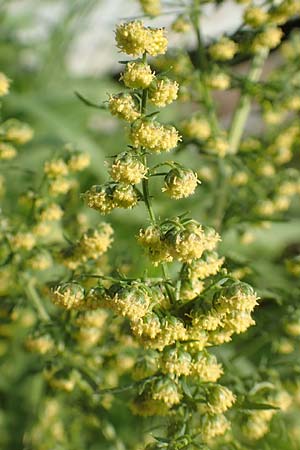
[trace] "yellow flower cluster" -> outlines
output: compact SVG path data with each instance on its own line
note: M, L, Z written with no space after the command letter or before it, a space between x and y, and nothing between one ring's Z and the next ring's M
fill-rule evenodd
M273 27L269 27L264 31L256 35L252 43L252 47L251 47L253 52L259 52L265 49L272 49L276 47L280 44L283 34L282 30L279 28Z
M231 60L237 52L238 50L238 44L237 44L232 40L226 37L222 37L219 41L211 45L208 50L210 55L212 59L222 61Z
M9 93L10 81L4 73L0 72L0 97L4 96Z
M113 230L109 224L105 223L101 223L97 229L91 229L84 233L77 244L78 252L82 258L79 258L83 261L90 259L96 260L107 251L113 241L112 237L113 233Z
M109 183L102 186L94 185L87 191L83 195L86 202L89 207L94 209L105 215L111 212L114 208L118 207L123 208L132 208L137 204L138 200L138 195L136 191L133 186L123 183Z
M156 56L160 54L164 54L166 52L168 43L164 29L153 29L145 27L142 21L134 21L118 25L116 32L116 37L117 47L123 52L129 55L135 56L139 56L145 53L145 52L152 56Z
M15 148L10 144L4 142L0 142L0 160L9 160L15 158L15 157L17 154L17 152Z
M110 96L109 101L109 109L112 115L116 116L119 118L131 123L140 117L140 113L137 108L136 104L133 98L130 94L123 94L113 95L115 96Z
M254 28L259 27L267 22L269 17L268 13L263 9L264 8L254 6L250 6L245 10L244 15L244 19L247 24Z
M200 431L202 437L204 441L210 440L218 436L224 435L230 428L230 423L224 415L220 414L221 415L205 415L201 418Z
M87 168L90 164L90 158L89 154L85 153L81 153L75 152L77 153L72 154L67 164L68 165L68 169L72 172L78 172L82 171Z
M213 250L220 238L218 234L213 230L204 230L201 225L194 221L184 226L176 219L172 222L166 223L162 228L150 226L148 228L139 230L138 242L147 250L150 258L155 265L164 261L168 262L174 260L185 262L190 262L194 259L200 258L205 250Z
M231 390L224 386L217 384L209 388L207 399L207 403L205 407L208 413L213 414L221 414L225 412L232 407L236 400L236 396L233 394Z
M40 252L31 257L28 261L28 266L33 270L37 271L41 271L46 270L51 267L52 263L51 258L49 254Z
M51 291L51 299L54 304L68 310L81 310L85 311L90 310L97 309L102 306L104 300L101 296L99 296L97 291L93 289L86 293L84 289L78 284L74 283L64 283L66 284L59 285Z
M167 78L163 78L161 79L157 79L150 88L149 93L149 99L156 107L162 108L166 106L176 100L178 94L179 84L175 81L173 81Z
M134 89L144 89L148 87L153 80L155 75L152 71L150 65L146 64L142 62L132 62L126 64L125 72L121 75L121 79L127 87Z
M51 178L56 178L62 176L64 176L68 174L68 168L66 164L63 159L59 159L55 160L47 161L44 166L44 171L47 176Z
M164 186L162 189L170 198L175 199L179 199L188 197L194 193L197 186L200 182L197 177L197 175L191 170L179 168L175 168L168 172L164 180Z
M162 11L161 2L160 0L139 0L139 1L144 13L154 17L160 15Z
M131 128L130 134L130 138L132 143L134 147L142 147L156 153L165 152L169 151L176 147L181 138L179 135L177 130L172 126L162 126L159 122L143 120L139 120L134 123Z
M111 308L117 313L122 316L127 317L131 320L136 320L144 317L149 310L151 302L151 298L148 291L144 286L137 282L134 282L128 285L112 285L107 294L107 305Z
M56 203L51 203L41 210L39 217L42 222L49 221L58 221L62 218L63 214L63 211L61 207Z
M186 33L190 31L191 29L191 23L189 19L185 15L181 14L180 14L173 22L171 27L174 32L179 33Z
M16 250L25 250L30 251L36 244L36 239L33 233L29 232L21 232L21 231L10 237L10 243L13 249Z
M183 121L180 128L184 136L185 136L191 139L205 140L209 138L211 131L210 126L207 120L203 118L199 118L195 116L190 119Z
M217 90L225 90L229 88L230 86L231 80L229 75L224 72L217 71L219 72L213 72L209 74L205 81L207 87Z
M141 161L129 153L124 153L117 156L110 168L110 174L112 179L117 182L121 182L127 184L136 184L140 183L147 173L147 169Z
M5 140L12 142L15 144L19 144L21 145L25 144L30 141L33 137L34 132L32 128L27 124L20 121L16 119L9 119L1 125L1 132L3 133Z

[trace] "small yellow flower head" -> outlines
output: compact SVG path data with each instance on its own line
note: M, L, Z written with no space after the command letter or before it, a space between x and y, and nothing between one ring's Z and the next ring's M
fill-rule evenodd
M238 44L226 37L222 37L219 41L209 47L209 53L211 57L215 60L225 61L227 60L231 60L237 52L238 50Z
M0 72L0 97L4 96L9 93L10 81L6 76L4 73Z
M154 400L158 400L163 401L169 408L176 404L180 403L182 396L180 392L177 384L169 378L165 378L155 382L152 388L152 396Z
M175 19L175 20L172 24L172 26L171 27L174 32L179 33L186 33L190 31L192 27L191 28L191 23L185 15L181 14Z
M130 138L132 143L135 148L140 146L152 151L158 153L165 151L169 151L176 147L181 138L175 128L171 126L164 126L157 122L143 121L142 120L136 122L131 128Z
M117 94L119 95L110 96L109 101L109 109L112 115L116 116L119 118L131 123L140 117L140 113L137 108L136 104L133 98L130 94Z
M138 243L144 247L147 251L150 258L154 265L157 265L162 262L170 262L173 258L170 253L167 243L163 240L163 236L158 226L153 226L151 225L145 229L141 229L137 238Z
M187 339L186 337L187 342L184 344L184 348L188 351L193 352L191 353L200 352L207 346L208 338L208 334L197 326L198 327L189 327L187 330ZM194 376L195 375L195 371L193 371ZM191 370L191 372L193 367L192 365Z
M222 365L218 364L216 357L213 355L205 356L201 353L198 353L192 361L192 365L191 374L200 378L204 382L216 382L221 376L223 373Z
M112 237L113 233L113 230L109 224L105 223L101 223L97 229L91 229L84 233L80 240L78 244L82 254L81 256L84 261L88 259L92 259L96 260L107 251L113 241Z
M285 322L284 327L286 333L291 336L296 337L300 336L300 320L291 319L288 321Z
M192 170L176 168L169 171L164 180L164 186L162 189L170 198L175 199L179 199L188 197L194 193L199 181L196 174Z
M40 220L44 222L47 221L58 221L62 218L63 214L63 211L59 205L55 203L49 204L46 208L41 211L40 216Z
M169 240L170 248L172 249L172 253L175 259L182 262L190 262L194 259L197 259L201 257L205 249L205 235L201 226L202 225L196 226L188 226L185 230L177 232L176 234L169 234Z
M259 27L267 22L269 17L267 12L262 9L263 8L252 6L250 6L245 10L244 15L244 22L254 28Z
M266 216L268 217L273 215L275 211L274 203L272 200L268 199L265 200L260 202L256 209L257 213L262 216Z
M247 418L241 428L242 433L247 439L256 441L260 439L264 436L269 432L269 421L262 415L260 411L256 411L255 413L249 414Z
M289 273L295 277L300 277L300 257L299 255L292 258L285 260L285 265L286 269Z
M152 72L150 65L146 64L142 62L132 62L127 64L125 70L121 77L125 85L126 86L133 89L145 89L150 85L154 78L154 72Z
M72 180L62 177L58 177L50 181L49 188L49 193L55 197L59 195L65 194L70 191L73 186Z
M131 327L132 331L135 336L139 337L143 336L148 338L153 339L159 334L161 330L161 326L160 321L158 317L155 313L151 312L149 312L143 317L138 319L131 322Z
M11 145L7 143L1 142L0 143L0 160L8 160L12 159L16 157L17 153L16 149Z
M149 15L150 16L154 17L160 15L162 11L161 2L160 0L139 0L141 6L144 13Z
M121 51L129 55L135 56L139 56L145 52L145 43L148 37L148 30L144 27L143 22L139 21L132 21L132 22L121 24L116 29L115 35L117 46Z
M205 140L210 136L211 132L210 126L206 119L203 118L193 117L190 119L186 120L181 124L181 128L183 135L191 139Z
M132 185L125 184L121 183L119 183L114 187L112 197L113 195L113 201L116 206L122 208L132 208L137 205L138 199L138 195L136 191Z
M239 334L245 332L250 326L255 325L255 321L252 318L249 312L245 311L233 311L229 313L228 313L224 319L223 318L223 323L225 330L229 330L235 332L233 333Z
M36 240L34 234L30 232L18 232L10 238L10 243L13 249L16 250L22 250L22 249L30 251L36 244Z
M121 182L125 184L137 184L141 182L144 177L145 179L147 172L147 168L136 158L126 153L124 153L119 155L114 161L110 169L110 174L113 180L117 182Z
M219 299L215 302L215 306L217 310L221 313L229 314L233 311L244 312L252 312L257 304L258 298L251 286L243 282L237 282L232 286L224 289Z
M179 350L175 348L171 348L173 349L168 349L164 351L162 358L161 365L162 372L171 376L182 376L180 375L188 376L190 372L192 358L190 354L182 350Z
M229 88L230 86L231 81L230 76L223 72L213 72L207 77L205 82L206 86L212 89L219 90L225 90Z
M207 229L205 232L201 225L195 222L186 225L185 229L180 231L168 233L167 240L172 256L179 261L190 263L194 259L200 258L205 250L212 250L220 238L218 234L212 229Z
M300 13L300 8L298 0L284 0L282 3L277 5L271 12L270 17L270 21L273 23L280 24L278 25L283 24L287 22L289 18L290 18L295 15Z
M56 178L66 176L68 173L68 168L65 162L61 159L56 159L58 160L47 161L44 165L44 173L50 178Z
M40 237L44 237L48 235L51 231L51 227L49 223L43 222L39 222L34 226L32 231L34 235Z
M216 385L209 388L208 399L207 409L209 413L214 414L221 414L225 412L232 407L236 400L236 396L227 387L220 385L216 384Z
M200 278L202 280L210 276L218 273L224 262L224 258L220 258L216 252L205 252L200 260L193 261L189 267L190 275L192 277Z
M173 316L169 316L161 320L161 331L152 342L147 341L153 347L151 348L156 348L161 351L167 346L172 344L180 340L185 340L187 337L186 330L182 321Z
M231 178L230 181L233 186L243 186L247 184L249 179L249 176L247 172L242 170L234 173Z
M48 335L42 335L40 336L31 336L26 339L25 344L26 349L32 352L35 352L44 355L54 350L55 348L55 344L52 338Z
M16 144L20 144L21 145L26 143L32 139L33 135L33 129L27 124L20 121L16 119L10 119L3 124L2 128L5 135L5 139L12 142Z
M148 36L145 47L146 52L153 56L161 55L166 53L168 44L168 41L166 37L166 32L164 28L150 29L149 27L148 32Z
M51 299L55 305L61 306L66 309L70 310L71 309L83 309L85 301L85 296L84 289L80 286L76 284L66 283L58 286L52 291L51 295Z
M192 325L193 327L202 329L206 331L214 331L221 325L222 321L223 315L221 314L217 311L213 309L206 313L201 313L197 312L193 314L192 319Z
M58 286L52 290L51 295L51 299L54 304L62 307L68 310L91 310L96 309L103 306L103 296L102 291L95 289L90 290L86 296L84 289L79 285L75 283L65 283Z
M151 299L147 290L137 282L132 284L124 285L114 285L109 289L108 294L109 299L108 302L108 306L112 308L116 313L124 317L128 317L132 321L139 319L143 317L148 313L151 303Z
M143 21L133 21L131 22L119 25L116 30L116 37L117 47L123 52L129 55L135 56L139 56L147 52L152 56L156 56L160 54L164 54L166 52L168 43L164 29L153 29L144 27Z
M281 29L280 28L272 27L273 28L269 28L262 32L257 35L256 36L253 41L252 46L252 51L254 52L258 52L266 48L271 49L275 48L280 44L283 33Z
M206 415L202 416L201 421L200 430L202 438L206 441L216 437L224 435L230 428L230 423L223 414L218 415Z
M293 341L290 339L285 338L281 338L275 343L275 347L276 351L280 354L290 354L294 352L295 348Z
M230 342L232 338L231 337L234 332L232 331L234 330L222 329L218 329L220 330L216 330L209 333L209 338L208 340L209 344L214 345L221 345L221 344Z
M86 202L89 207L98 211L102 214L106 214L110 213L115 206L115 204L111 196L107 194L105 187L96 185L94 185L87 191L83 195Z
M229 145L228 141L226 137L220 136L216 136L216 137L209 139L208 143L207 144L207 150L212 153L217 155L222 158L225 157L229 149Z
M150 88L149 93L149 99L156 107L162 108L176 100L178 94L179 84L175 81L166 78L156 80Z
M51 259L49 255L45 253L38 253L32 257L28 260L28 266L33 270L38 271L42 271L46 270L51 267L52 263Z
M78 172L82 171L87 168L90 164L90 158L89 154L85 153L74 153L70 158L68 162L68 167L71 172Z

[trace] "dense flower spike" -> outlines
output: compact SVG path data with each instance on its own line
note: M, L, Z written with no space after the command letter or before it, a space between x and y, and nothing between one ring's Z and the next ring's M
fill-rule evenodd
M24 434L24 445L69 448L70 438L65 426L68 408L81 407L81 446L93 446L95 431L101 428L98 445L102 448L131 448L140 450L213 448L272 447L277 424L273 418L281 410L280 421L289 428L298 410L300 388L298 368L290 361L299 354L300 318L296 283L300 268L297 242L284 248L294 229L282 238L287 209L293 201L293 219L298 207L294 199L300 193L299 170L291 168L297 157L300 136L297 115L300 109L298 66L300 40L297 34L285 46L284 65L260 82L258 78L269 50L279 43L285 20L299 10L295 0L284 0L271 5L244 6L244 21L238 33L222 36L205 47L202 41L198 1L182 7L172 27L177 32L194 31L197 42L195 58L177 51L157 59L167 50L166 31L161 28L147 27L139 20L121 24L116 30L117 47L134 59L122 61L121 92L109 96L106 109L126 122L128 146L111 149L107 165L108 179L87 189L83 195L86 205L104 215L113 212L116 231L121 227L121 242L113 246L113 230L107 222L97 223L99 215L76 202L80 178L77 173L88 167L90 156L68 145L45 162L41 177L26 185L17 205L23 212L7 220L5 210L18 208L4 199L3 216L0 221L1 241L0 295L3 300L0 354L8 353L1 339L13 336L17 327L6 322L24 322L25 350L39 354L38 364L45 367L42 377L49 386L44 391L65 403L61 411L54 405L44 413L46 423L33 434L33 442ZM28 142L32 135L31 127L10 118L0 125L0 152L5 174L11 158L18 156L18 145ZM142 436L140 429L128 439L125 432L118 433L109 422L122 403L124 413L132 412L145 417L158 416L159 426L156 436ZM265 125L263 140L257 135L243 134L252 99ZM223 120L220 102L229 94L211 92L230 88L240 92L236 109L228 120ZM260 243L268 235L273 216L275 223L269 234L276 236L276 249L269 252ZM161 3L140 0L145 13L154 16L160 12ZM251 60L248 74L237 69L235 63L245 56ZM184 105L173 107L171 113L160 111L178 98ZM9 187L10 177L0 178L0 195ZM141 248L133 246L127 231L133 229ZM178 127L166 125L160 119L170 115ZM220 234L225 238L219 252L227 254L226 259L216 252ZM82 180L96 179L96 167ZM238 335L247 331L256 321L258 325L241 339ZM249 284L255 281L262 301ZM165 153L177 147L173 160ZM263 252L267 253L268 265L263 264ZM56 437L47 441L52 430ZM117 207L129 210L115 213ZM97 414L101 408L101 425Z

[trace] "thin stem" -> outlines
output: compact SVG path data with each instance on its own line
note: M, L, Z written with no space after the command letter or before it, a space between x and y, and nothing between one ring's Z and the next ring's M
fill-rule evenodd
M35 288L33 279L29 279L29 280L25 279L24 281L25 289L26 292L28 297L34 304L37 310L42 321L48 322L50 321L50 317L48 313L44 307L38 294Z
M156 219L154 211L152 205L149 190L149 179L145 177L142 181L143 198L151 221L154 226L156 223ZM141 114L144 115L147 107L148 91L147 89L144 89L142 93ZM170 278L168 271L167 265L165 263L161 263L163 276L166 282L169 282ZM174 303L174 297L173 293L168 285L166 283L166 289L171 303ZM143 159L143 164L148 168L147 160L147 156L144 152ZM147 61L147 55L148 54L144 53L143 58L143 62L146 63Z
M214 133L216 133L219 127L218 121L215 110L214 102L210 92L206 84L205 76L204 74L208 67L208 63L206 55L206 51L203 42L199 26L199 9L200 8L196 7L191 17L192 24L196 35L197 41L197 53L198 61L200 89L202 96L203 102L207 112L211 128Z
M238 104L232 119L231 125L229 131L228 137L229 143L229 149L228 153L233 154L237 153L238 149L244 130L247 119L250 112L251 106L251 96L247 93L241 94L241 96ZM264 49L254 57L247 79L247 81L253 82L257 81L260 77L263 67L265 61L268 55L268 50Z

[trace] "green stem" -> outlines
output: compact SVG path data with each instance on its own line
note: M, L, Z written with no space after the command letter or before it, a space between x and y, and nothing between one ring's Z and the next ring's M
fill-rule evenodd
M33 302L37 310L42 321L49 322L50 318L48 313L44 307L34 285L34 280L32 279L26 280L28 279L24 279L25 290L29 299Z
M234 114L232 120L228 136L229 144L229 149L228 153L233 154L237 153L238 149L244 130L247 119L250 112L251 106L251 96L247 93L243 93L241 96L238 104ZM246 81L254 82L258 81L260 77L263 67L265 61L268 55L268 51L266 49L255 55Z
M205 77L205 72L208 67L208 61L206 55L206 51L203 42L199 26L199 8L196 8L194 14L192 14L191 18L194 30L196 35L197 41L197 54L198 58L199 78L200 85L199 88L202 98L205 107L208 115L208 119L213 133L217 132L219 127L218 120L216 114L216 110L213 99L211 95L210 91L207 87Z
M143 198L152 224L155 225L156 223L156 219L154 211L152 205L149 190L149 179L145 177L142 181ZM144 115L146 111L148 94L148 90L144 89L142 93L141 114ZM165 263L161 263L163 276L166 282L169 282L170 278L168 271L167 265ZM166 289L171 303L174 303L174 297L173 293L168 285L166 283ZM147 156L145 153L143 156L143 164L148 168L147 160ZM146 63L147 61L147 57L146 52L143 56L143 62Z

